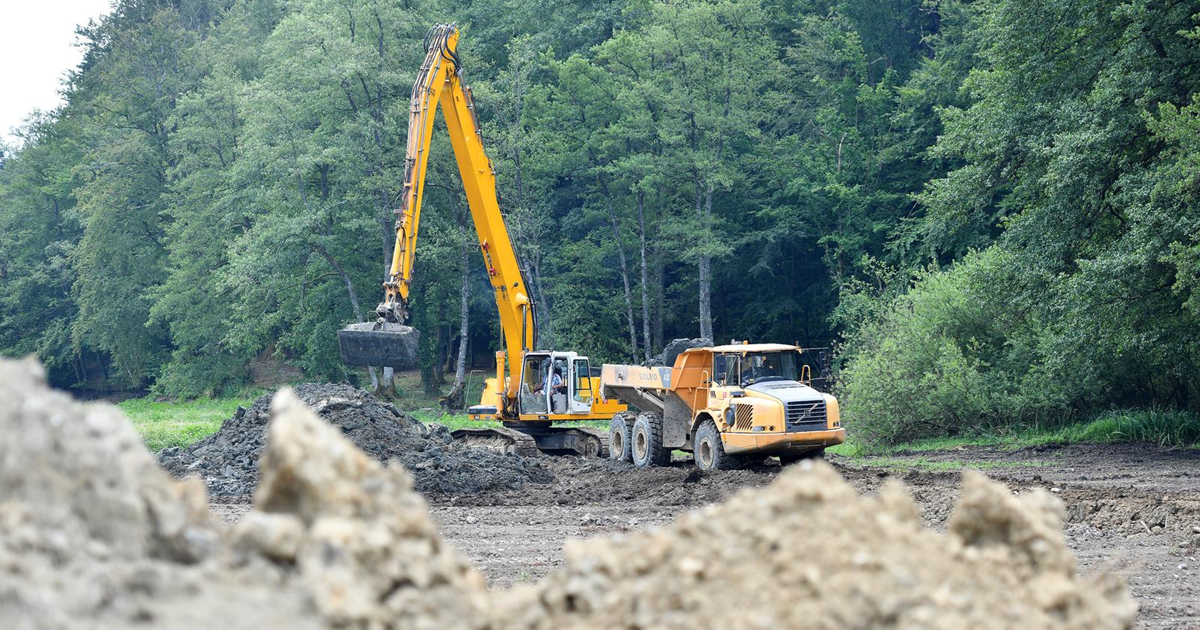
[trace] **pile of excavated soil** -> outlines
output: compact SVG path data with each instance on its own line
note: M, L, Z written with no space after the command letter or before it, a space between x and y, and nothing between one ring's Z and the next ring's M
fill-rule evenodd
M32 359L20 362L0 359L0 528L0 625L7 630L77 628L111 629L135 627L188 628L209 626L227 628L324 627L310 615L305 593L281 578L284 574L260 562L257 570L230 571L220 559L225 553L221 530L211 521L203 486L197 480L177 481L160 469L122 413L109 404L82 404L45 386L43 369Z
M518 587L502 603L508 628L948 628L1127 628L1138 610L1119 579L1105 574L1091 580L1077 579L1075 560L1063 541L1061 501L1042 490L1018 497L978 473L964 474L960 501L944 535L922 526L918 507L901 482L888 482L876 497L862 497L826 463L804 461L782 472L773 484L744 491L721 504L683 515L669 528L617 538L569 541L565 549L566 566L537 585Z
M394 406L362 390L346 385L324 384L304 384L295 388L296 396L323 419L335 426L360 449L382 463L396 458L412 473L418 490L430 494L473 493L494 489L513 489L528 483L546 483L553 480L552 474L534 458L500 454L455 443L445 426L424 424L403 414ZM227 501L248 500L258 482L258 459L264 446L271 396L259 397L249 410L241 409L224 423L218 432L186 448L168 448L159 453L159 463L176 477L198 475L204 480L212 497Z
M619 505L652 505L670 509L672 513L721 501L743 488L763 486L773 481L781 469L775 464L750 467L738 470L708 472L698 471L690 460L677 460L670 465L638 469L633 464L600 458L546 457L545 466L555 477L555 483L530 485L514 490L492 491L465 496L459 495L430 497L430 502L436 505L475 506L545 505L550 506Z
M36 364L0 364L0 514L0 617L8 628L222 627L227 628L463 628L524 630L562 628L1128 628L1137 610L1119 579L1105 575L1081 581L1062 535L1062 504L1041 490L1018 497L980 475L964 475L959 501L945 535L921 526L917 508L902 484L890 481L875 497L862 497L826 464L801 463L785 471L770 486L742 491L725 503L684 515L663 530L568 543L566 567L536 584L489 593L479 573L440 537L408 472L399 466L386 467L351 444L339 426L322 421L288 389L274 396L254 507L232 531L213 527L199 483L175 481L157 467L119 411L107 405L82 405L46 388Z

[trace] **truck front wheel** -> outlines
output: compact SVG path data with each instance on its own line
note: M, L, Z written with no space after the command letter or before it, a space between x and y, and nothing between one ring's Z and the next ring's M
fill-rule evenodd
M633 425L631 444L631 454L633 463L639 468L668 465L670 459L670 451L663 446L662 435L662 416L656 413L646 412L638 415Z
M720 433L712 420L705 420L700 426L694 437L694 460L697 468L704 471L735 468L738 462L737 458L726 453L723 446Z

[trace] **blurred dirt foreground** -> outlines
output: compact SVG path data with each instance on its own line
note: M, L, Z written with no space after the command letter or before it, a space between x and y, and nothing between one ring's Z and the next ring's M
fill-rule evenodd
M274 397L253 511L229 531L211 519L202 482L175 480L159 468L119 409L106 404L84 404L48 387L36 361L0 361L0 618L5 628L496 628L1039 628L1127 628L1138 610L1121 581L1107 574L1081 581L1062 534L1062 504L1041 490L1017 497L979 474L964 477L962 497L944 535L924 527L906 489L896 481L872 498L858 495L829 465L796 465L767 487L746 490L722 504L686 514L668 528L614 538L570 541L565 567L536 584L489 592L480 573L441 538L406 470L377 463L305 407L289 389Z

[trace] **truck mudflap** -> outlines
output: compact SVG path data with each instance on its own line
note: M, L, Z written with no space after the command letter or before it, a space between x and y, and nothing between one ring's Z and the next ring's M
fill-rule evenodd
M741 432L735 433L727 432L722 434L722 442L727 453L734 454L762 453L767 454L791 450L808 450L842 444L845 440L845 428L837 428L828 430L786 433L761 433Z

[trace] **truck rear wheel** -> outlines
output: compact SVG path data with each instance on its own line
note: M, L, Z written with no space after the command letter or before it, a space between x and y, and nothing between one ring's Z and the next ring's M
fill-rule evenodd
M710 470L724 470L734 468L740 463L739 459L726 453L721 438L720 433L712 420L705 420L700 426L695 435L693 453L695 463L698 469L705 471Z
M787 466L802 460L809 459L824 459L825 448L819 448L799 453L784 453L779 455L781 466Z
M670 451L663 446L662 435L662 416L656 413L645 412L638 415L633 425L631 444L631 454L633 463L639 468L668 465L670 459Z
M632 462L632 445L633 419L628 413L622 413L615 414L610 423L609 432L609 457L617 461Z

